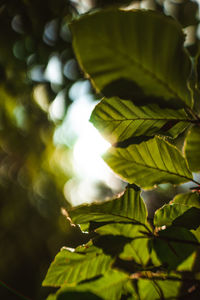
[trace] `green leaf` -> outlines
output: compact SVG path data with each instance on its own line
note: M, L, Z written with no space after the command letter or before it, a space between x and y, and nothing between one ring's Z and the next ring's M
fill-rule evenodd
M150 258L149 243L149 238L144 236L140 237L142 236L138 237L136 235L135 239L128 243L124 246L124 250L120 255L119 257L124 260L133 260L138 264L142 265L143 266L147 265L148 262Z
M113 144L133 137L144 136L152 136L160 134L172 137L174 138L182 132L189 124L190 120L187 116L184 110L163 109L154 104L146 106L135 106L132 101L125 100L115 97L116 98L104 99L95 107L91 116L90 120L108 141Z
M123 292L123 286L127 283L128 279L128 275L122 272L121 272L113 270L107 273L102 277L89 283L84 283L79 285L75 287L63 287L58 293L58 300L71 299L73 299L69 297L71 292L76 291L80 293L89 292L90 292L98 296L102 299L109 300L120 300ZM95 300L98 298L94 298ZM78 299L80 298L75 298Z
M177 299L178 294L179 296L179 291L181 286L181 282L168 280L160 280L144 279L140 279L138 282L138 291L141 300L152 299L150 300L169 299Z
M190 169L194 172L200 171L200 150L199 152L200 144L200 126L193 126L189 132L186 138L186 141L184 149L185 155L187 159Z
M142 237L144 236L144 233L149 233L150 228L149 226L149 230L145 227L141 225L125 224L107 224L95 230L98 234L103 235L107 235L111 234L115 236L124 236L129 238Z
M119 198L101 203L89 205L84 205L76 208L70 211L70 216L73 222L77 224L86 224L90 221L101 222L120 222L147 223L147 212L146 207L143 200L140 196L140 191L136 190L132 187L129 187L121 197Z
M53 286L57 287L66 284L70 284L79 282L83 280L89 279L102 274L106 272L109 268L112 262L111 257L107 256L101 252L97 251L95 251L95 247L93 247L93 251L86 253L81 253L71 252L66 249L61 250L56 256L54 261L52 263L43 282L43 286Z
M101 235L109 235L111 234L117 236L123 236L134 239L130 242L124 245L124 249L121 253L119 257L122 259L127 260L133 260L137 263L142 265L146 265L148 261L150 256L148 244L149 238L147 235L150 231L148 229L141 225L123 224L108 224L97 229L96 232L100 234Z
M161 208L156 211L154 218L154 225L158 227L164 226L168 226L172 225L184 227L190 229L197 229L198 226L200 226L200 209L193 207L180 204L176 204L172 203L173 204L167 204L165 205Z
M151 97L155 103L156 99L162 97L164 102L171 102L185 105L192 106L192 100L187 85L187 80L190 74L191 66L190 59L183 48L184 36L180 25L173 19L156 12L139 10L133 11L125 11L113 9L109 9L84 16L72 23L71 28L73 36L73 46L79 63L82 68L92 79L97 89L101 91L106 95L106 91L109 90L109 96L120 96L121 99L128 93L129 100L130 92L141 105L145 97Z
M106 163L118 174L125 180L130 183L134 183L138 185L143 188L150 188L157 184L166 183L178 184L192 180L192 175L188 168L185 160L178 149L162 139L157 137L155 138L137 145L132 145L126 148L117 148L111 147L103 157Z
M193 193L189 192L191 193L179 194L177 195L170 204L167 204L162 207L156 211L154 218L154 225L158 227L165 226L175 225L176 226L181 226L190 229L197 229L197 228L200 224L200 207L199 194L196 192Z
M152 241L153 248L157 254L157 258L160 260L161 264L167 264L169 270L173 270L190 256L194 252L197 250L198 244L197 240L195 237L188 229L179 227L171 226L166 229L158 232L158 237Z
M195 192L190 192L186 193L182 193L175 196L172 203L176 204L180 204L185 205L192 207L200 208L200 197L199 193Z

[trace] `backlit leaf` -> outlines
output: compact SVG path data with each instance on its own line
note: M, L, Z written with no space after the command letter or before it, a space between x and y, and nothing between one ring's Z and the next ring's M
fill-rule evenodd
M195 172L200 171L200 150L199 152L200 146L200 126L195 126L191 128L191 129L188 133L187 137L186 138L185 148L184 148L186 159L187 157L188 164L191 170Z
M86 224L91 221L100 222L129 222L138 223L136 222L146 223L147 213L146 207L143 200L140 195L140 191L135 189L134 187L129 187L121 197L119 198L101 203L88 205L83 205L74 209L70 210L70 216L73 222L77 224Z
M166 264L169 270L173 270L180 264L188 258L192 253L196 251L198 244L197 240L195 237L188 229L179 227L171 226L166 229L158 232L158 237L154 239L152 244L153 248L156 252L158 258L162 264Z
M113 144L117 142L123 141L132 137L145 136L152 136L160 134L175 137L183 131L189 124L190 119L187 116L184 110L180 110L164 109L154 104L146 106L135 106L132 101L127 100L123 100L117 97L113 98L103 99L94 109L90 120L106 139Z
M138 282L138 290L140 297L141 300L152 299L150 300L169 299L175 299L179 295L179 291L181 286L181 282L177 281L165 280L151 280L151 278L147 279L140 279Z
M172 203L186 205L192 207L200 208L200 196L198 192L189 192L187 193L182 193L175 196Z
M146 142L142 142L141 144L137 145L132 145L126 148L117 148L111 147L103 157L106 163L118 174L125 180L130 183L134 183L138 185L143 188L150 188L157 184L163 183L167 183L178 184L192 180L192 175L188 168L185 160L178 149L173 146L160 138L157 137Z
M70 284L75 283L100 275L104 273L109 269L112 259L101 252L92 251L88 253L81 253L71 252L66 249L63 249L57 254L48 271L46 277L43 282L43 286L53 286L57 287L66 284Z
M123 286L127 284L128 279L128 275L124 273L118 271L112 270L106 274L102 277L89 283L84 283L79 285L75 287L63 287L58 293L57 299L59 300L70 299L70 295L72 295L72 292L78 292L84 295L84 293L89 292L94 294L102 299L109 300L120 300L123 292ZM95 297L94 296L94 300L98 299L99 298ZM77 293L77 298L74 299L79 299ZM93 299L92 297L88 299ZM82 299L86 300L85 298Z
M167 204L165 205L161 208L156 211L154 218L154 225L158 227L165 226L175 225L176 226L181 226L190 229L197 229L198 226L200 226L200 209L193 207L180 204L176 204L175 203L171 204Z
M91 77L97 89L110 96L120 96L121 99L128 93L129 98L131 93L141 105L145 97L151 97L154 102L160 97L166 102L170 101L174 103L192 105L190 94L187 87L187 80L190 74L191 64L188 56L183 48L184 36L180 25L173 19L152 11L124 11L113 9L101 11L82 17L71 24L71 28L73 36L73 44L76 55L80 65L85 72Z

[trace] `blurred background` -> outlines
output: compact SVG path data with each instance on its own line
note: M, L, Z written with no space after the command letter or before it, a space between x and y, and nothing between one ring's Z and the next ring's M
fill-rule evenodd
M62 246L74 247L87 240L87 235L82 233L78 227L72 227L62 213L62 208L68 209L72 206L106 199L123 190L126 184L113 174L100 157L109 146L88 120L93 109L103 96L95 93L89 81L85 79L76 61L71 44L72 40L68 25L72 19L93 9L101 9L107 6L122 6L130 9L134 8L157 9L178 19L187 35L185 46L193 56L197 53L200 33L197 1L167 0L122 1L106 0L86 1L52 0L45 1L35 0L0 0L0 167L0 295L1 299L44 299L49 293L48 288L41 288L41 283L53 258ZM144 193L151 217L155 209L171 199L177 193L177 189L169 185L160 185L157 190ZM186 190L189 186L184 186L178 189Z

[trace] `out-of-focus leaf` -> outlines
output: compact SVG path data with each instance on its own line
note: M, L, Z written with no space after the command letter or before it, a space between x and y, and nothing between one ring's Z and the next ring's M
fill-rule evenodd
M162 139L157 137L155 138L137 145L132 145L126 148L117 148L111 147L103 157L106 163L118 174L125 180L130 183L134 183L138 185L143 188L150 188L157 184L163 183L167 183L178 184L192 180L192 175L188 168L185 160L178 149Z
M190 74L191 64L188 56L183 48L184 36L180 25L173 19L152 11L122 11L114 9L101 11L82 17L71 24L71 28L73 36L73 44L76 55L80 65L83 69L92 79L95 85L98 90L105 90L108 85L116 81L117 84L112 86L111 92L112 96L119 96L117 91L118 81L121 79L132 81L132 95L139 99L141 105L144 97L151 96L155 103L157 98L163 97L163 102L170 102L171 99L174 104L179 104L192 106L192 102L190 94L187 87L187 80ZM121 93L121 99L126 93L126 86Z
M200 146L200 127L198 126L193 126L189 132L186 138L185 148L184 149L185 155L187 159L188 163L189 166L192 171L196 172L200 170L200 150L199 152Z
M172 226L164 230L159 231L157 239L156 237L152 244L154 249L156 252L158 258L162 264L166 264L169 270L175 269L175 268L189 257L192 253L196 251L198 244L197 240L195 237L188 229L179 227Z
M152 136L160 134L172 137L175 137L183 131L189 124L190 120L187 116L184 110L163 109L154 104L146 106L135 106L132 101L127 100L123 100L117 97L114 98L104 99L95 107L90 120L106 139L113 144L137 136Z
M109 268L112 261L112 259L101 252L96 252L94 248L92 252L90 252L85 254L81 253L82 254L68 251L67 249L63 249L56 255L55 259L52 263L43 282L43 286L56 286L54 287L60 286L64 284L70 284L79 282L83 280L89 279L102 274L106 272Z
M129 187L121 197L116 199L104 202L99 204L85 205L78 207L70 211L70 216L73 222L77 224L82 224L86 223L86 225L89 221L102 222L130 222L136 223L138 222L143 223L147 223L147 212L146 207L143 200L140 195L140 191L133 187Z

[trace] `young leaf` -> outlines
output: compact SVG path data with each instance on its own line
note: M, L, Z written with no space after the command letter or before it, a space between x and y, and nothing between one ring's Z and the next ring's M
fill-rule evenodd
M150 96L155 103L157 98L162 98L164 102L171 102L184 105L192 106L192 100L187 85L187 80L190 74L191 66L190 59L183 48L184 36L180 25L173 19L152 11L125 11L113 9L101 11L82 17L71 24L71 28L73 36L73 44L76 55L80 65L85 72L91 77L97 89L101 91L106 95L109 89L109 96L126 96L127 91L137 98L142 105L143 98ZM121 90L118 92L119 86ZM121 79L123 83L120 84Z
M163 109L154 104L146 106L135 106L132 101L127 100L123 100L117 97L114 98L104 99L95 107L91 116L90 120L108 141L113 144L133 137L144 136L153 136L159 134L169 136L174 138L182 132L189 124L190 120L187 116L184 110Z
M155 184L166 183L178 184L192 180L192 175L188 168L185 160L178 149L162 139L155 136L155 138L137 145L132 145L126 148L117 148L111 147L108 151L103 157L106 163L118 174L125 180L130 183L134 183L138 185L143 188L152 188Z
M82 253L71 252L66 249L61 250L56 256L54 261L52 263L43 282L43 286L53 286L58 287L64 284L70 284L79 282L83 280L89 279L102 274L106 272L109 268L112 262L111 257L107 256L98 250L96 253L94 246L93 251L84 254Z
M120 222L147 223L147 212L146 207L143 200L140 196L140 191L135 189L134 187L129 187L121 197L116 199L97 204L85 205L75 208L70 211L70 216L73 222L77 224L83 224L87 223L91 221L100 222Z
M186 141L184 150L186 158L187 158L188 164L191 170L194 172L200 171L200 150L199 152L200 144L200 126L193 126L189 132L186 138Z

